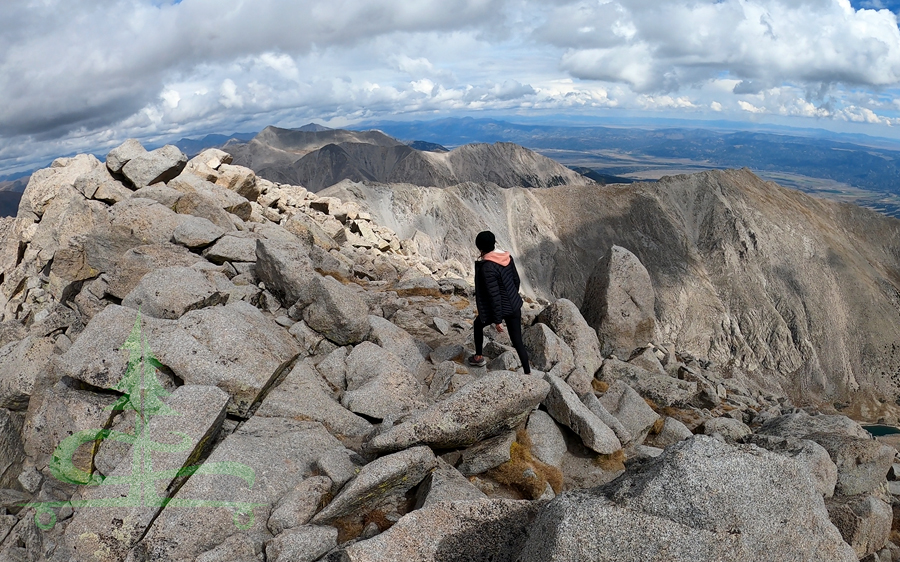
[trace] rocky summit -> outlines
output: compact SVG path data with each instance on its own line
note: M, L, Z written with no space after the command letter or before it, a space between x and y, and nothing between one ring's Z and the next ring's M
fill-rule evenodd
M897 243L899 224L855 208L818 201L761 181L747 171L711 172L626 187L587 185L529 189L490 182L519 164L484 168L485 175L431 187L343 180L321 192L264 177L214 148L189 159L172 145L151 151L130 139L101 161L89 155L60 159L31 177L16 215L0 224L0 561L376 562L715 561L900 561L895 513L900 492L900 462L889 438L874 439L859 423L881 417L896 424ZM524 283L524 338L534 369L526 376L506 332L486 329L485 366L473 367L473 234L489 227L514 254ZM397 151L393 138L331 131L261 132L289 160L348 142ZM496 146L485 150L508 159L515 151ZM455 151L435 154L452 162Z

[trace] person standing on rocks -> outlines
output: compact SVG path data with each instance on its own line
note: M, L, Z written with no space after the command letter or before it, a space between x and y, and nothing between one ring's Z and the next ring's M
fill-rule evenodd
M525 374L530 374L529 358L522 339L521 309L523 302L519 294L520 279L513 259L509 252L497 251L495 235L489 231L482 231L476 236L475 243L481 255L475 263L475 296L478 315L474 321L474 332L475 354L468 359L469 363L474 366L483 366L487 363L483 355L483 328L493 323L498 332L504 331L501 322L505 321L511 341L517 352Z

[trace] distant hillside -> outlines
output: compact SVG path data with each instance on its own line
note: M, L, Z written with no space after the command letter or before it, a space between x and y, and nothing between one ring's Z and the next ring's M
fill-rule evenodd
M200 139L193 139L183 138L173 143L186 154L192 157L207 148L219 147L224 145L230 141L235 140L242 142L246 142L252 139L256 133L236 133L232 135L213 134L207 135Z
M598 172L590 168L574 166L570 169L602 185L613 184L628 184L633 183L637 180L633 178L604 174Z
M0 217L16 216L18 207L22 194L30 178L30 175L13 180L0 181Z
M420 151L439 152L449 152L449 149L439 144L425 141L416 140L405 143L410 147Z
M223 148L234 156L234 163L251 168L260 176L275 182L302 185L312 191L318 191L346 179L354 181L373 181L444 187L468 181L496 183L502 187L547 187L559 185L592 183L588 179L550 159L515 144L507 143L466 145L449 152L420 151L376 130L359 132L343 130L305 131L267 127L247 144L229 144Z

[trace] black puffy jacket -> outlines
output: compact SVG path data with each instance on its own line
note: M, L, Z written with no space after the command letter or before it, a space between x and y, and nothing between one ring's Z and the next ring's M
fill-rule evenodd
M502 322L503 317L513 315L521 309L523 302L519 294L520 279L515 266L514 260L510 256L510 264L503 266L495 262L484 260L475 261L475 297L478 314L484 324L497 324Z

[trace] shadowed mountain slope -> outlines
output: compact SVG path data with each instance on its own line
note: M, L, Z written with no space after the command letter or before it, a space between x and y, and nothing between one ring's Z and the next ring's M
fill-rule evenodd
M268 127L247 144L230 144L224 149L233 155L235 164L251 168L261 177L281 183L302 185L312 191L319 191L342 180L408 183L426 186L445 187L467 181L492 182L504 187L547 187L570 184L583 184L591 181L552 160L517 145L507 143L466 145L449 152L421 151L400 142L378 131L357 132L340 130L309 131L290 130Z
M368 206L376 220L409 238L419 229L433 240L435 259L472 260L474 235L485 228L495 231L502 246L511 250L519 263L527 293L549 299L564 297L580 304L593 266L613 244L625 247L637 255L650 273L656 293L659 339L748 373L779 382L797 398L853 402L862 415L872 415L869 398L897 396L900 385L900 291L900 221L854 206L817 199L762 180L747 170L729 170L663 178L660 182L627 186L564 186L549 190L500 189L496 186L468 183L441 190L403 185L341 184L322 193L356 200Z

